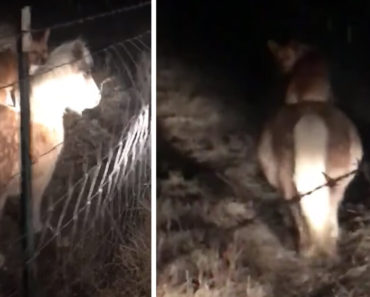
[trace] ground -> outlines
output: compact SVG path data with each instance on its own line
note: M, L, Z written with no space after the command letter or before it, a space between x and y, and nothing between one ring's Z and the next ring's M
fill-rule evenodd
M369 296L370 276L370 232L369 219L370 211L365 204L368 193L368 187L363 176L359 174L348 192L340 214L341 237L340 244L341 261L335 264L314 265L300 258L295 251L293 243L292 227L286 219L286 210L278 195L267 183L260 171L256 159L256 139L263 121L262 110L248 103L247 96L238 84L227 82L227 77L206 71L202 64L174 55L158 56L157 88L158 186L157 209L157 296L246 296L250 297L291 296L333 297L342 296Z

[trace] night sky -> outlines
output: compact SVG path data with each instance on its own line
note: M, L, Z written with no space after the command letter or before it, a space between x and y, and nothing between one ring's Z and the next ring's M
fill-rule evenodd
M364 35L369 31L370 23L370 1L342 1L338 4L332 5L318 1L278 1L259 0L233 1L179 1L159 0L157 9L158 15L158 33L163 38L169 38L178 43L182 40L187 45L189 40L214 48L234 50L238 48L240 53L252 46L257 47L264 43L265 39L270 37L284 39L293 37L303 39L310 42L319 42L328 47L345 43L345 31L348 24L355 26L355 41L359 42L360 35ZM333 27L333 32L329 33L326 28L328 17L332 17ZM370 38L366 38L368 44Z
M146 1L138 0L102 0L98 1L82 0L45 0L25 1L18 0L9 2L1 1L0 6L0 14L2 21L16 23L20 13L21 8L26 5L31 5L31 22L33 30L54 25L105 12L108 12L118 8L130 6ZM94 21L89 22L83 25L74 26L53 30L50 39L50 44L54 46L65 40L79 37L86 38L91 46L99 48L103 47L116 41L135 36L150 29L151 25L151 11L150 4L144 8L137 9Z
M35 22L39 25L49 25L56 22L61 22L84 16L107 11L124 6L133 5L139 1L127 0L100 0L96 1L82 0L35 0L33 1L19 0L13 1L1 1L1 15L7 17L9 16L15 18L22 7L29 4L31 7Z
M332 83L339 106L347 110L348 115L355 120L356 116L345 104L350 105L352 96L363 96L355 93L370 85L370 1L342 1L336 4L320 1L270 1L266 0L226 1L179 1L159 0L157 9L158 29L158 53L168 52L191 63L198 64L222 74L225 78L233 80L236 86L244 89L245 99L264 108L264 100L269 93L269 89L276 80L276 67L266 46L267 39L285 41L291 38L317 45L327 58L330 66ZM347 30L350 25L352 32L352 42L347 42ZM366 92L370 101L370 88ZM331 29L327 24L331 20Z

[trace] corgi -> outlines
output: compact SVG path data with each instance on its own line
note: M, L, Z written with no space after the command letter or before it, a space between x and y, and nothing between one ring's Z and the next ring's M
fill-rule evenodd
M327 102L334 103L334 98L331 87L329 75L329 68L325 59L323 56L315 47L292 40L285 44L280 44L270 39L267 44L269 50L272 54L281 72L287 80L287 86L285 100L285 104L293 104L304 101Z
M346 115L333 105L322 102L303 102L283 106L271 120L266 124L259 141L257 151L258 161L267 180L273 187L279 191L284 199L291 200L331 181L336 178L358 169L363 156L363 146L356 127ZM311 257L322 256L337 257L337 242L339 237L338 210L347 187L354 177L354 173L339 181L332 187L326 186L290 203L293 218L298 230L298 249L304 256Z
M4 104L19 109L18 105L14 99L14 89L15 85L18 80L18 68L16 48L16 41L15 38L6 46L2 46L2 50L0 52L0 104ZM30 50L27 55L29 67L29 74L33 74L38 67L46 62L48 55L48 42L50 34L50 29L46 29L45 31L31 34L32 36Z

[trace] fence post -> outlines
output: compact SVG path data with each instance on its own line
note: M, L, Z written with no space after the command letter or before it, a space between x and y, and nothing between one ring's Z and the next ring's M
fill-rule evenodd
M21 218L21 227L23 256L23 292L22 296L31 297L36 295L34 286L35 276L34 264L31 258L34 254L34 243L32 223L32 213L31 209L32 203L31 191L32 187L31 174L30 145L30 117L29 94L30 89L28 75L28 59L26 55L30 48L31 36L30 28L31 22L31 17L30 6L24 6L21 12L21 34L17 41L18 63L18 72L20 95L20 110L21 118L20 123L21 145Z

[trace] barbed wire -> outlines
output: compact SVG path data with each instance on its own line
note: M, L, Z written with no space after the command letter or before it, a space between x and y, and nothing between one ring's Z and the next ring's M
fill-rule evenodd
M55 24L51 26L35 29L30 29L31 33L34 33L43 31L47 29L53 30L63 28L69 27L74 25L78 25L99 19L131 11L145 7L149 5L151 5L151 1L146 1L141 3L123 7L107 12L97 14L89 16L66 22ZM0 36L0 40L5 40L11 38L15 38L16 40L23 34L21 33L13 34L15 33L7 35Z
M358 168L350 171L342 175L333 178L329 176L324 172L322 173L327 181L327 182L323 184L318 186L307 192L293 196L291 199L288 200L283 198L283 202L288 204L299 203L302 198L308 196L321 189L325 187L332 188L336 186L338 182L346 178L356 174L362 172L366 174L365 164L359 161L358 164L359 164ZM239 189L239 187L233 182L223 174L217 172L216 176L229 187L232 191L234 196L238 196L242 195L246 191L243 189Z
M30 31L32 32L39 32L48 29L52 30L69 27L75 25L79 25L88 22L114 15L138 9L145 7L151 4L151 1L146 1L141 3L129 6L119 8L111 11L93 15L91 16L85 17L75 20L63 23L56 24L52 26L38 29L34 29Z
M327 187L332 188L336 186L338 182L352 175L354 175L361 171L361 169L355 169L343 175L342 175L335 178L329 177L327 174L323 173L327 181L326 183L316 187L313 189L305 193L296 195L292 197L293 198L289 200L285 200L288 204L297 203L299 203L301 199L312 194L317 191L323 188Z

